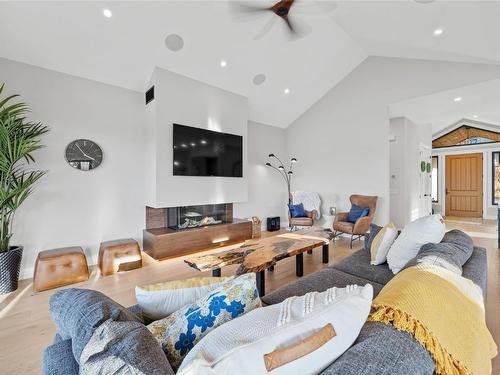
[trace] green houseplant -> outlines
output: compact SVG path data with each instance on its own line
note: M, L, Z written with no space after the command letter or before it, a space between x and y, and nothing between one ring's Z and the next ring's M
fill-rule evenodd
M29 121L26 117L29 111L28 105L21 102L14 103L11 101L19 95L3 97L4 83L0 87L0 295L17 289L23 246L11 246L10 242L12 235L12 223L16 211L31 193L34 185L46 172L31 168L31 163L34 162L33 153L42 147L41 136L47 132L48 128L40 123Z

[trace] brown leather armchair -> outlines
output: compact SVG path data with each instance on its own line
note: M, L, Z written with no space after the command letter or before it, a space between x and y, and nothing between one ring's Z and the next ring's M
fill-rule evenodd
M314 224L314 220L317 218L315 210L311 211L304 210L307 216L308 217L302 217L292 218L289 210L288 209L288 213L289 227L304 226L313 226ZM289 200L292 204L292 197L290 194Z
M360 207L369 208L369 212L368 216L359 218L354 224L347 221L348 217L348 212L337 213L336 220L333 225L334 237L339 237L342 233L351 234L350 247L352 250L352 244L355 239L359 239L369 231L373 218L375 214L378 197L376 196L350 195L351 204L355 204Z

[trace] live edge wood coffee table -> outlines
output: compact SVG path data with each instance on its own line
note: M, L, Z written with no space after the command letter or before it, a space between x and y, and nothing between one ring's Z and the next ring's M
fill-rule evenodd
M331 232L321 230L321 229L308 230L293 232L257 240L250 240L238 248L223 252L186 259L185 262L192 267L200 271L212 271L213 276L220 276L222 267L230 265L239 264L236 274L239 275L255 271L256 275L257 286L260 296L265 295L265 270L273 271L275 264L280 260L289 257L295 256L296 260L296 275L299 277L303 276L303 253L312 251L315 247L322 247L322 261L327 264L329 261L329 246L332 236Z

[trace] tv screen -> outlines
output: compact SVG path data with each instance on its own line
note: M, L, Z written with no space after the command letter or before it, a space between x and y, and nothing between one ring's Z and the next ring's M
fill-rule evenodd
M223 133L177 124L173 124L173 174L187 176L211 176L234 177L242 177L242 136Z

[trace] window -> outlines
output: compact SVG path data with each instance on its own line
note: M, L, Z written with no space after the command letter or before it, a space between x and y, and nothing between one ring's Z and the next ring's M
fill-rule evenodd
M438 201L439 194L438 183L438 156L433 156L432 159L432 172L431 176L432 188L431 196L432 198L432 202L437 203Z
M500 152L493 152L492 155L492 204L497 206L500 201Z

